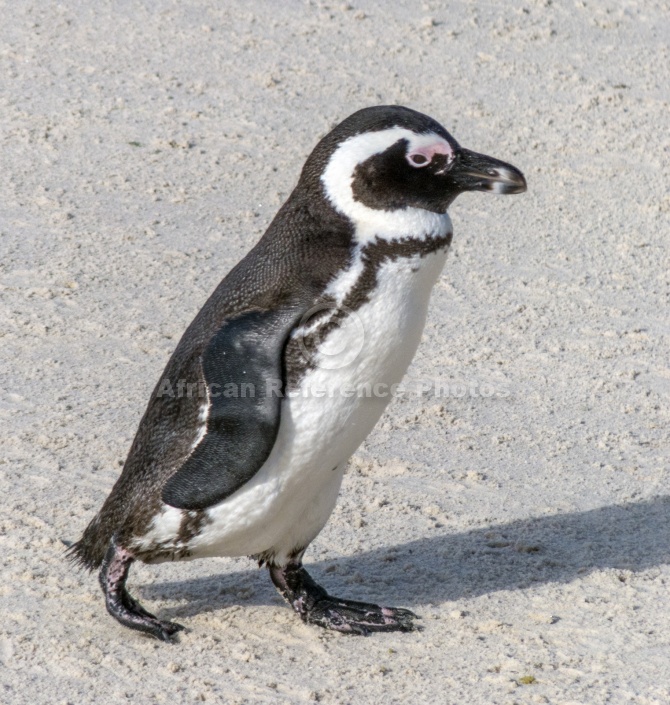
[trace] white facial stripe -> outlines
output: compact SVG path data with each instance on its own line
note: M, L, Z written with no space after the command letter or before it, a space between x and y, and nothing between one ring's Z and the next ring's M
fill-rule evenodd
M402 127L395 127L384 130L359 134L343 142L332 155L321 177L326 196L337 210L352 220L356 228L355 237L361 245L378 237L384 239L395 239L409 236L419 238L430 236L442 236L451 229L448 216L416 208L409 208L393 211L387 211L370 208L355 200L352 191L352 181L356 167L374 155L383 152L401 139L407 140L409 144L408 153L432 148L434 153L454 154L446 140L434 133L418 134Z

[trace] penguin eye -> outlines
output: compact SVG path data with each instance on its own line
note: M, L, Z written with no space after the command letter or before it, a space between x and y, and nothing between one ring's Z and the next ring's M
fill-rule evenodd
M419 153L407 154L407 158L410 164L415 167L421 167L426 166L429 162L428 158L423 154Z

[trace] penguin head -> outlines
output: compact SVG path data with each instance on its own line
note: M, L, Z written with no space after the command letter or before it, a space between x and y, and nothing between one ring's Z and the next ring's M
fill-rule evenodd
M521 193L526 190L526 179L517 168L500 160L462 148L440 124L428 116L402 106L376 106L358 111L336 126L317 146L306 162L301 178L305 185L318 179L320 190L334 209L358 225L374 222L381 226L385 220L389 226L395 213L405 224L414 215L413 221L426 220L429 214L444 215L455 198L464 191L486 191L499 194Z

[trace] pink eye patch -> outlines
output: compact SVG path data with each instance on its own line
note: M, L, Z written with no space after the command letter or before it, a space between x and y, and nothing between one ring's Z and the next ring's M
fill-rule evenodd
M447 165L453 160L454 154L453 150L446 142L440 141L431 143L421 147L414 147L406 156L407 160L411 166L419 168L428 165L436 154L447 156Z

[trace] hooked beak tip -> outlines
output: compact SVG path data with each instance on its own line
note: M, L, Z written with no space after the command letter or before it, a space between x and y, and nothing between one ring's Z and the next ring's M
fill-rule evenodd
M458 174L463 190L470 190L483 191L498 194L516 194L526 192L527 184L524 176L521 171L512 165L489 156L462 149L459 155Z
M516 194L525 192L527 189L527 184L524 176L520 171L501 166L490 170L487 181L487 189L496 194Z

